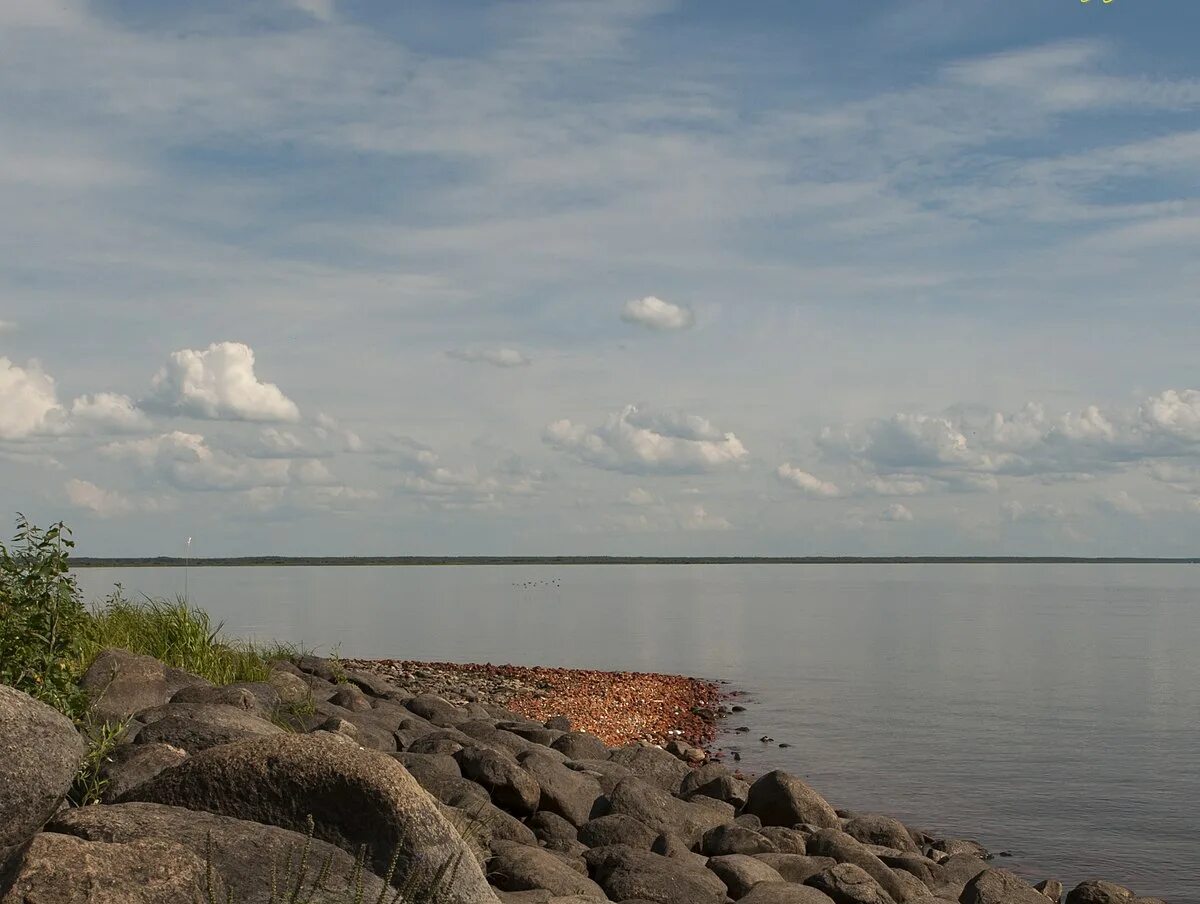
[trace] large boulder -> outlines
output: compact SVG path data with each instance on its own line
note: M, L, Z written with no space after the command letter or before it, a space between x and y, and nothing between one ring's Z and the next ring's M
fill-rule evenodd
M459 707L442 698L432 694L423 694L405 701L404 705L409 711L439 727L450 727L469 720L471 716Z
M498 807L518 816L527 816L535 812L541 799L541 789L537 781L523 768L497 751L486 747L465 747L455 755L463 775L488 791L493 801Z
M813 888L788 882L760 882L753 887L747 895L740 899L741 904L833 904L832 899L823 893Z
M781 826L764 826L756 830L761 834L769 839L776 845L776 849L781 853L802 854L807 854L807 835L795 829Z
M541 810L528 819L527 825L534 833L539 842L548 849L573 856L580 856L588 847L579 841L577 828L560 815L548 810Z
M805 823L819 827L833 827L838 825L837 814L827 801L805 782L781 770L775 770L760 777L751 785L744 811L760 817L764 826L793 826L800 823Z
M249 738L284 734L283 729L251 712L236 706L216 703L171 703L138 713L138 719L146 724L136 733L135 744L167 744L193 754L206 749Z
M568 768L588 774L596 778L605 794L610 794L617 784L624 779L636 776L633 772L623 765L605 760L589 760L569 760L565 764Z
M696 788L688 797L692 799L698 796L704 796L728 803L736 809L743 809L748 799L750 784L745 781L728 774L713 778Z
M611 752L608 761L627 768L636 776L673 794L679 791L684 777L691 771L689 766L667 751L657 747L640 744L634 744Z
M636 819L621 813L612 813L589 821L579 828L578 839L589 848L602 847L621 844L637 849L649 851L659 833Z
M1042 895L1046 897L1055 904L1060 904L1063 898L1064 892L1064 887L1062 882L1056 879L1046 879L1039 882L1034 886Z
M5 859L7 850L24 842L37 831L55 811L70 787L85 753L84 742L69 720L56 711L20 691L0 684L0 866Z
M850 863L839 863L807 879L804 884L815 888L832 898L836 904L893 904L893 899L869 874L859 867Z
M0 897L0 904L168 904L204 904L208 900L205 862L183 845L163 839L144 839L124 844L93 842L70 836L47 832L37 835L23 851L12 869L10 884Z
M718 826L705 832L700 845L701 852L710 857L735 854L744 854L748 855L777 852L778 848L770 839L756 831L732 823Z
M962 904L1045 904L1046 898L1031 885L1009 871L1000 869L987 869L967 882L959 899Z
M903 852L915 853L919 850L907 828L899 820L883 815L869 814L854 817L844 824L843 831L863 844L872 844L890 848Z
M518 755L518 761L522 768L533 777L540 789L540 809L549 810L560 815L577 827L581 826L595 815L596 806L603 793L599 783L594 777L570 769L546 753L536 750L529 750Z
M946 883L946 872L942 866L934 861L919 854L890 852L878 854L879 858L895 872L903 871L908 873L921 881L927 886L940 885Z
M705 831L733 820L731 807L725 813L699 804L682 801L658 787L640 779L631 777L620 782L609 796L612 812L629 816L659 833L678 834L690 846L699 842Z
M136 787L146 782L164 770L178 765L187 759L188 754L182 749L163 743L144 743L140 744L125 744L117 747L100 766L97 773L102 785L100 800L105 803L111 803Z
M947 884L956 885L964 885L972 879L989 868L986 862L975 855L963 853L952 855L938 864L942 871L942 881Z
M1091 880L1080 883L1066 895L1066 904L1130 904L1137 896L1129 889L1111 882L1099 880Z
M784 879L790 882L802 883L823 870L836 865L836 861L828 857L778 853L765 853L753 855L758 859L770 866L782 875Z
M563 858L548 850L510 842L498 842L493 847L493 856L488 865L489 880L498 888L512 892L533 889L546 889L557 895L588 895L603 899L603 892L597 884L566 863Z
M767 864L751 856L740 854L731 854L722 856L710 857L707 867L716 874L726 886L729 896L735 900L742 898L759 882L783 882L783 877Z
M144 839L165 838L182 845L206 863L210 862L221 880L221 885L240 904L272 904L270 875L275 871L282 886L296 882L295 869L305 851L312 868L305 890L318 873L327 875L320 887L331 892L351 890L356 882L356 858L336 846L278 827L157 804L129 803L110 806L94 806L64 811L52 821L47 830L95 842L126 844ZM361 872L366 900L376 900L385 887L382 880L370 873Z
M167 667L155 658L115 648L102 650L85 673L80 683L89 698L89 716L95 723L122 722L140 711L167 703L173 690L168 682Z
M577 731L569 731L555 740L550 746L566 755L571 760L607 760L610 753L609 749L600 738L587 732Z
M621 846L593 850L588 857L595 879L602 887L610 900L648 902L652 904L723 904L726 900L726 887L715 874L684 859L666 857Z
M896 876L890 868L855 839L846 833L835 829L821 829L807 840L807 851L811 855L831 857L839 863L851 863L863 869L886 891L891 898L899 902L905 901L909 896L907 887ZM927 893L928 889L921 889L921 894Z
M310 816L315 822L314 835L352 853L367 844L377 871L385 869L394 853L411 865L407 874L417 886L430 884L448 865L454 869L441 883L445 904L482 904L496 900L465 842L413 777L397 762L384 754L313 736L282 734L207 749L130 792L122 801L147 801L209 812L304 832Z

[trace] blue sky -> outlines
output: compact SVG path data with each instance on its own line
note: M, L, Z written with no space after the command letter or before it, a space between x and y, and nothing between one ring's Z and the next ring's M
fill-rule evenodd
M1183 0L817 3L622 2L384 3L308 0L190 4L0 1L0 508L73 523L87 554L171 554L191 534L196 553L871 553L1194 554L1200 519L1200 414L1195 337L1200 334L1200 67L1194 52L1200 6Z

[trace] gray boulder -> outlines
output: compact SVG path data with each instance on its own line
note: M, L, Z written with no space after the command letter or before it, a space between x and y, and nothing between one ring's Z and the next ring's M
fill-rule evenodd
M404 705L408 710L439 727L450 727L469 720L469 715L460 708L442 698L432 694L423 694L406 701Z
M806 823L820 827L838 826L838 817L829 803L805 782L780 770L775 770L762 776L751 785L745 811L759 817L765 826L793 826L799 823Z
M821 829L807 840L807 851L814 855L831 857L839 863L851 863L863 869L897 902L904 902L908 896L905 884L897 878L895 873L877 857L871 853L859 842L844 832L834 829ZM925 894L928 890L923 888L919 894Z
M649 851L659 833L632 817L617 812L590 820L579 828L578 837L583 844L590 848L602 847L619 844L624 844L636 849Z
M111 803L129 791L149 780L164 770L179 765L189 756L184 750L167 744L155 743L125 744L116 748L98 768L98 777L104 785L100 797L102 802Z
M788 882L760 882L753 887L747 895L739 900L744 904L832 904L832 899L816 889Z
M329 878L320 885L331 892L349 890L354 886L356 858L338 847L289 830L212 814L149 803L129 803L120 805L84 807L63 812L48 825L48 830L94 842L125 844L141 840L163 838L182 845L207 865L211 849L211 863L221 879L221 890L233 891L233 899L241 904L271 904L271 876L273 868L284 885L289 862L294 868L306 848L312 868L310 878L326 870ZM367 871L362 876L366 900L375 900L384 887L382 880Z
M1038 883L1033 887L1055 904L1059 904L1062 900L1064 892L1064 887L1061 881L1054 879L1046 879Z
M836 865L836 861L828 857L778 853L764 853L753 856L775 869L786 880L790 882L801 883L805 882L811 877L828 868Z
M442 883L445 904L482 904L495 900L466 843L405 768L387 755L312 736L281 734L207 749L130 792L122 801L147 801L209 812L305 832L310 815L315 822L315 836L353 853L363 844L370 848L376 871L385 869L394 852L411 865L407 874L417 885L426 885L449 863L453 874Z
M89 697L89 717L98 724L124 721L140 711L167 703L171 695L165 665L153 657L134 654L122 649L106 649L99 654L80 681L80 685Z
M983 845L976 841L968 839L949 838L935 840L930 847L934 850L940 851L948 855L967 854L972 855L984 860L990 859L991 855Z
M249 738L284 734L283 729L243 709L228 705L211 703L171 703L138 713L138 719L146 724L136 733L135 744L168 744L192 754L210 748Z
M636 776L673 794L679 791L684 778L690 771L689 766L665 750L652 746L635 744L612 751L608 758L610 762L626 767Z
M240 682L222 686L202 685L192 685L184 687L171 696L171 703L215 703L233 706L269 720L280 705L279 692L268 682Z
M1130 889L1110 882L1097 880L1091 880L1080 883L1066 895L1066 904L1130 904L1137 897Z
M947 884L964 885L981 873L989 868L986 862L971 854L955 854L937 864L942 868L942 882Z
M941 865L930 859L914 853L893 853L879 853L880 859L895 872L902 871L909 873L921 881L927 886L944 884L947 880L946 871Z
M578 828L595 815L596 806L603 793L599 783L594 777L570 769L557 760L538 750L530 750L518 755L518 763L537 783L540 789L539 808L557 813Z
M576 731L570 731L557 738L550 746L554 749L560 751L570 759L575 760L608 760L610 750L599 737L586 732Z
M763 826L756 831L769 839L776 845L776 849L781 853L800 854L807 854L807 835L794 829L780 826Z
M537 810L542 792L537 781L519 765L491 749L480 747L465 747L455 755L463 775L483 787L497 806L517 816L528 816Z
M726 886L729 896L735 900L742 899L758 882L783 882L783 877L767 864L751 856L740 854L711 857L708 862L708 869L715 873Z
M293 673L279 669L273 669L268 676L267 681L275 690L282 705L287 706L294 706L303 704L312 700L312 693L308 684L302 679Z
M848 835L865 844L873 844L891 848L903 852L915 853L919 850L907 828L898 820L884 815L871 814L853 817L842 828Z
M828 868L806 880L805 884L821 891L834 900L835 904L893 904L893 899L871 876L858 866L850 863L841 863Z
M726 900L725 884L709 870L692 865L690 861L637 851L623 845L592 850L588 857L595 878L611 901L644 901L653 904L723 904Z
M605 760L569 760L564 765L571 769L589 774L597 780L605 794L610 794L619 782L626 778L636 776L633 772L626 767L619 764Z
M690 846L699 842L705 831L732 820L732 807L725 813L696 804L683 801L656 786L640 779L631 777L621 781L609 796L612 812L623 814L637 820L657 832L677 834Z
M0 684L0 866L9 849L21 844L36 832L56 810L71 785L85 753L84 742L68 718L26 694Z
M548 810L541 810L528 819L527 824L544 847L550 850L578 857L586 850L586 846L579 841L577 828L560 815Z
M777 853L777 847L771 840L757 832L735 824L724 824L708 830L703 835L700 846L701 852L711 857L735 854L751 855L761 853Z
M728 803L736 809L742 809L747 803L750 785L746 782L731 775L723 775L712 779L696 788L687 798L693 799L700 795Z
M47 832L37 835L22 852L11 870L11 882L0 900L0 904L172 904L206 904L206 874L204 861L180 844L163 839L143 839L124 844L93 842L70 836Z
M1000 869L987 869L966 883L959 900L963 904L1045 904L1046 898L1031 885L1009 871Z
M531 889L545 889L556 895L584 895L603 899L604 895L600 886L579 872L554 853L543 849L509 842L499 842L493 848L493 856L488 865L488 878L496 887L506 891L519 891Z

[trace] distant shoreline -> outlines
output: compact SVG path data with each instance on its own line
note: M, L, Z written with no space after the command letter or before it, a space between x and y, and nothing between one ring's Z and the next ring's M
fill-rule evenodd
M1200 564L1200 558L1138 557L980 556L911 556L905 557L863 556L743 557L729 556L687 557L587 556L388 556L320 557L265 556L197 558L186 560L181 557L81 557L71 558L71 568L116 567L250 567L516 565L722 565L755 564L811 565L932 564Z

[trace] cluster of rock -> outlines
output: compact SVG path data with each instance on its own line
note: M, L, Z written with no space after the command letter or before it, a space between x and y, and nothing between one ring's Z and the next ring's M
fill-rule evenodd
M103 804L69 810L60 804L86 748L70 722L27 696L0 686L0 904L47 902L202 904L212 900L265 904L273 900L272 873L307 849L324 888L363 886L362 900L376 901L389 875L419 892L407 900L467 904L602 904L608 900L633 904L1044 904L1064 898L1060 882L1033 884L989 864L989 854L974 841L929 836L886 816L838 812L802 780L776 770L748 783L719 763L696 764L697 750L681 744L673 752L641 743L612 750L594 735L573 730L563 717L531 722L493 703L452 703L313 656L276 664L266 682L219 687L145 657L110 650L100 657L84 679L97 720L131 720L122 744L102 766ZM1120 886L1089 881L1065 895L1065 904L1152 904Z

